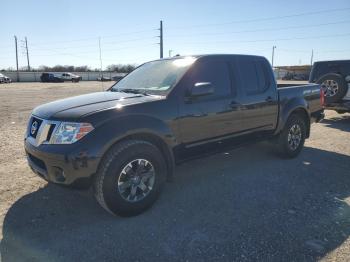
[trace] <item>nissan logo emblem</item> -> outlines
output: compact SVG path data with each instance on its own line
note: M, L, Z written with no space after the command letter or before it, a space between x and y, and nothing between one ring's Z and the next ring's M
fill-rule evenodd
M36 132L38 127L38 122L36 121L34 121L31 126L31 133L33 136Z

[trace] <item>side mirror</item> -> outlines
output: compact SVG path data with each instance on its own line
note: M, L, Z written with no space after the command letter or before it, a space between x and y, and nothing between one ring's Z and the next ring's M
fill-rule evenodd
M191 91L190 93L190 97L197 97L209 95L214 93L214 88L210 82L198 82L193 86Z

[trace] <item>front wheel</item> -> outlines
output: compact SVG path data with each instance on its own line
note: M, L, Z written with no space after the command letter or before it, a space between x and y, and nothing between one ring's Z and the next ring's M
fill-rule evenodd
M159 149L155 146L147 141L133 140L128 140L115 145L105 156L94 179L94 191L96 199L102 207L111 213L123 216L130 216L139 214L149 208L156 200L165 181L166 175L166 167L164 159Z
M283 157L292 158L296 157L302 149L305 141L306 133L306 124L304 119L300 116L296 114L292 114L288 119L286 124L283 130L279 135L278 140L278 146L279 152Z

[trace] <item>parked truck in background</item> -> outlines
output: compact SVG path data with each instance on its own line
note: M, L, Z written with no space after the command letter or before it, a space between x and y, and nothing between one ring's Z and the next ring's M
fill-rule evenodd
M285 157L296 157L302 149L306 138L310 136L310 123L319 121L323 118L322 93L318 84L295 85L277 85L269 62L264 57L239 55L201 55L203 56L177 57L147 62L136 69L106 91L88 94L56 101L35 108L29 120L24 142L28 162L33 171L47 181L73 187L87 181L93 186L95 197L102 207L113 214L126 215L136 215L148 208L155 202L165 181L173 176L174 166L186 160L238 144L267 139L273 140L281 155Z
M315 62L311 70L309 82L314 83L320 84L323 91L325 95L325 108L328 109L334 110L340 113L350 112L350 87L349 89L350 81L350 60L340 60L336 61L323 61Z
M12 82L11 78L8 77L1 73L0 74L0 84L3 83L12 83Z
M72 73L61 73L57 74L53 73L42 73L41 77L40 78L42 82L56 82L54 83L61 82L69 81L74 82L78 82L83 78L80 76L76 75Z

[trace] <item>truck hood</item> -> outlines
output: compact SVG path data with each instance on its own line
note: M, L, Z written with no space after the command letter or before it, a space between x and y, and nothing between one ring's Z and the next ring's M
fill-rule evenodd
M68 119L73 120L95 112L111 108L122 106L147 102L163 99L165 97L158 96L126 93L105 91L106 92L97 92L59 100L52 102L36 107L33 111L33 115L43 119L58 120L63 120Z

